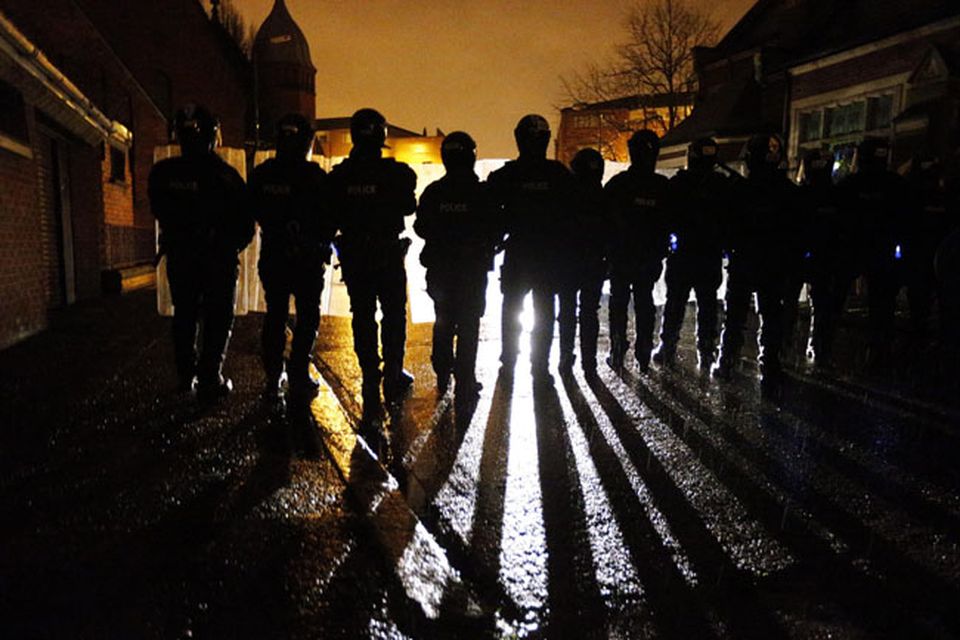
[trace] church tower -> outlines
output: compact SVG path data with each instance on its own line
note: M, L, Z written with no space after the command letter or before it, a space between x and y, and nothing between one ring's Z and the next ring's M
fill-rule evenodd
M274 126L279 118L289 113L300 113L313 123L315 117L315 83L316 69L312 62L308 43L303 33L290 14L283 0L275 0L272 10L257 32L253 48L253 59L255 76L259 134L260 141L271 142L275 139Z

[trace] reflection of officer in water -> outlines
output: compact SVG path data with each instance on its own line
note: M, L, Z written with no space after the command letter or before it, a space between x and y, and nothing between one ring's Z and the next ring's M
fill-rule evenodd
M420 259L426 270L427 290L434 302L436 318L433 329L432 360L440 393L446 392L452 372L456 381L456 402L463 403L475 400L481 387L475 376L480 320L485 309L487 273L492 267L495 248L502 236L497 210L493 206L486 187L475 174L476 144L465 132L454 132L445 137L441 147L441 154L446 173L444 177L428 186L421 197L414 229L426 241ZM456 356L453 348L456 337Z
M842 203L854 218L861 234L859 245L861 268L867 279L869 318L871 342L868 358L872 364L882 364L888 357L892 338L896 297L904 281L904 258L910 254L906 233L910 214L909 187L902 177L888 169L890 146L886 140L867 138L858 147L855 161L856 171L841 182L838 186Z
M531 342L532 371L536 382L549 382L548 363L554 323L554 296L557 290L557 275L564 257L561 252L563 233L573 191L572 176L561 163L545 158L550 136L549 124L540 115L526 115L517 123L514 133L520 156L489 176L488 183L496 202L503 208L505 228L508 236L501 275L502 305L502 372L510 376L516 363L521 326L519 317L526 294L532 292L535 318Z
M648 130L642 130L633 134L628 142L631 164L629 169L612 178L605 189L613 220L613 238L611 246L611 293L609 312L611 351L608 362L614 368L622 368L629 343L627 339L627 312L632 294L634 306L636 329L635 356L642 372L648 369L652 350L655 313L652 290L662 271L662 263L667 251L666 211L669 186L668 179L654 172L660 145L657 135Z
M380 384L382 379L384 395L388 401L397 401L413 382L413 377L403 369L406 332L406 278L404 259L410 240L398 238L405 228L404 217L413 213L416 207L416 174L405 164L380 155L385 144L387 125L383 115L372 109L360 109L351 118L352 149L349 157L335 167L330 174L331 193L340 232L336 245L351 303L354 346L362 372L364 413L375 418L380 412ZM376 317L378 301L383 314L380 330L384 366L381 374Z
M284 375L285 330L291 294L295 298L296 320L289 360L290 387L292 392L313 395L320 384L309 373L309 364L320 321L320 297L323 286L325 265L330 259L330 243L335 232L331 214L327 209L326 175L318 165L309 160L313 142L313 129L307 119L296 113L284 117L277 124L276 156L254 169L249 180L249 190L254 214L263 235L258 269L264 287L267 309L262 335L262 357L267 379L266 390L267 396L278 397Z
M798 232L795 209L797 187L788 180L780 167L783 157L783 143L778 135L755 135L748 141L745 151L748 179L739 183L736 205L731 211L728 244L730 251L726 299L726 321L723 334L721 357L717 373L720 378L731 378L742 348L751 294L756 292L761 325L760 342L761 346L760 363L765 390L772 390L779 381L781 372L779 357L783 333L783 301L788 267L793 258L791 242Z
M670 366L675 360L678 341L691 290L695 292L697 304L697 346L701 373L708 373L713 362L718 331L718 309L717 292L722 280L722 250L721 221L726 218L731 194L730 179L715 170L719 160L717 143L708 137L690 143L687 153L687 168L678 172L670 182L671 202L669 227L670 233L666 272L667 297L664 309L659 348L653 359L662 366Z
M576 330L579 318L581 365L586 374L595 373L599 327L598 314L603 284L607 273L606 250L610 230L603 189L604 159L595 149L581 149L570 162L576 185L573 216L565 233L564 249L567 254L562 266L558 313L560 353L559 367L561 371L570 371L575 361L574 348Z
M232 382L222 376L222 367L233 322L238 269L238 254L253 238L254 224L245 207L243 179L214 153L220 124L206 109L190 105L175 115L174 126L182 156L161 161L154 166L149 176L149 194L152 210L160 226L162 253L166 255L168 277L174 306L173 333L176 363L181 389L192 390L195 384L199 399L207 401L220 398L232 391ZM202 327L201 351L197 358L198 327Z

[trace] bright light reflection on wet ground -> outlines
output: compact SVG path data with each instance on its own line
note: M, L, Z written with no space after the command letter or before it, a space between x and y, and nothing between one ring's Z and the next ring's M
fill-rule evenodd
M545 534L541 502L538 453L531 379L528 368L530 331L533 325L532 300L529 294L525 299L521 319L524 327L515 375L512 400L506 486L504 504L500 578L507 592L518 605L528 610L539 610L545 605L547 596L547 576L545 552Z

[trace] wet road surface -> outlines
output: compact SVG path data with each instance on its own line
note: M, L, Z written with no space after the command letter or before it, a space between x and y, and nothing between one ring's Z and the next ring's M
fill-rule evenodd
M0 355L3 376L0 466L0 607L6 637L761 638L960 638L960 483L957 409L913 396L879 392L859 378L794 370L777 401L762 399L749 367L731 384L699 378L689 334L685 336L678 368L641 374L631 364L621 373L602 365L596 377L575 372L535 387L522 352L513 377L498 373L499 341L488 312L478 364L483 390L477 406L457 412L450 393L438 395L429 362L429 325L410 326L407 363L417 378L412 394L392 412L384 438L359 433L360 379L346 318L324 318L315 362L326 384L311 405L289 402L284 416L257 398L263 380L257 355L259 316L239 318L227 365L239 392L220 408L202 410L168 390L172 380L166 324L151 315L149 301L130 296L102 308L80 309L69 322ZM290 455L294 442L313 450Z

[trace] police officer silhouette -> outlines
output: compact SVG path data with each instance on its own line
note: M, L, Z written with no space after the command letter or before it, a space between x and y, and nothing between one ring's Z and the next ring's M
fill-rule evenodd
M719 321L717 292L722 281L723 244L721 226L730 205L731 189L730 179L716 170L719 160L717 143L712 138L702 138L690 143L687 152L687 167L676 174L670 181L669 244L665 277L667 289L659 347L653 359L661 366L671 366L675 361L678 341L691 290L695 293L697 307L696 337L700 372L708 375L714 360Z
M219 122L203 107L189 104L176 113L173 126L182 155L159 162L150 171L148 190L152 211L160 226L161 251L166 257L167 272L174 306L173 337L176 364L180 388L185 391L195 390L200 401L212 401L227 395L232 389L232 381L221 374L233 322L240 252L253 238L254 224L245 202L245 187L241 176L215 154ZM202 334L198 353L198 333Z
M387 402L399 400L413 382L413 376L403 369L406 333L406 278L404 259L410 241L399 237L404 229L404 217L413 213L416 207L416 175L405 163L382 157L387 131L386 119L374 109L364 108L353 114L350 126L353 147L348 158L333 168L330 174L332 201L340 233L336 245L351 304L354 346L362 372L362 393L365 417L377 418L381 411L380 384ZM380 331L383 365L381 373L376 316L378 301L382 312Z
M889 169L890 145L885 139L867 138L858 145L855 160L855 172L845 178L838 186L842 205L854 218L860 233L859 253L860 257L860 272L866 276L868 295L870 342L867 358L871 365L888 365L893 334L896 297L905 280L905 262L913 254L907 233L915 206L911 201L909 186L904 178Z
M730 379L737 364L744 341L751 296L755 291L761 321L760 338L760 365L763 392L776 392L781 381L780 353L783 337L783 306L789 265L795 258L790 251L799 250L791 244L799 233L797 211L797 187L787 179L781 167L784 155L782 139L776 134L754 135L745 145L744 156L748 172L747 180L738 182L737 198L730 212L728 245L730 252L726 298L726 314L720 362L716 374L723 379Z
M521 325L519 318L525 296L532 292L535 319L531 340L531 365L535 382L548 384L552 379L548 370L549 356L554 330L554 297L557 291L562 260L563 229L569 217L573 190L572 175L561 163L545 158L550 137L549 125L542 116L531 114L521 118L513 131L520 155L489 176L488 183L494 198L503 211L505 229L507 233L504 261L501 272L501 289L503 296L501 323L502 331L501 372L508 377L512 375L518 354Z
M309 160L313 143L313 127L306 118L298 114L290 114L280 119L276 127L276 157L266 161L253 170L249 182L250 198L254 215L261 228L262 242L258 267L265 294L267 309L262 331L262 358L267 381L265 391L268 397L279 398L285 373L289 375L291 393L312 396L320 384L310 373L309 364L320 322L320 297L323 289L325 266L329 261L336 227L329 206L326 174L317 164ZM287 369L284 362L285 332L291 295L295 301L296 321Z
M848 212L841 208L838 191L833 182L833 154L826 150L812 149L803 154L799 171L801 199L807 231L803 236L806 241L801 273L793 277L785 304L786 315L785 324L788 331L795 325L797 301L802 280L809 283L812 308L812 323L807 351L818 368L826 368L831 365L834 337L850 286L856 275L856 261L854 248L857 240L856 228Z
M499 211L494 207L487 188L475 174L476 144L467 133L457 131L446 136L441 146L441 155L446 172L445 176L427 187L420 199L414 230L426 241L420 259L426 270L427 291L434 302L436 319L434 324L431 360L437 379L438 392L445 393L452 373L456 382L455 397L457 403L463 405L476 399L481 388L475 373L480 323L486 304L487 272L492 268L495 248L503 237Z
M611 246L611 294L609 312L611 350L608 362L615 369L622 368L629 345L627 337L627 312L632 295L634 307L636 332L634 351L639 369L648 370L652 350L655 315L653 288L662 271L662 262L668 248L666 216L669 180L654 171L661 143L655 133L646 129L635 132L628 141L631 166L610 180L605 189L614 222L613 242Z
M607 245L610 235L610 223L603 190L604 159L596 149L581 149L570 162L576 185L573 215L568 229L564 248L566 256L562 264L562 285L558 296L559 306L558 318L560 355L559 367L562 372L570 372L575 361L574 348L576 331L579 323L580 337L581 368L589 375L596 372L599 325L598 314L604 281L607 276Z

